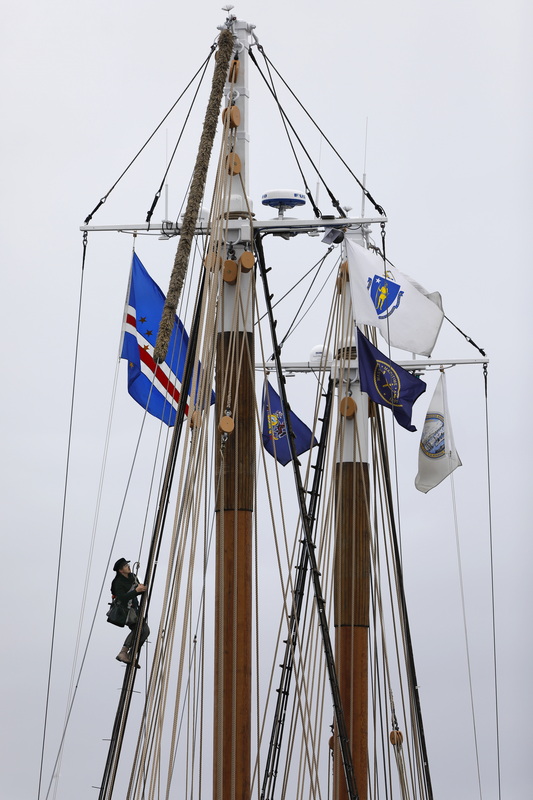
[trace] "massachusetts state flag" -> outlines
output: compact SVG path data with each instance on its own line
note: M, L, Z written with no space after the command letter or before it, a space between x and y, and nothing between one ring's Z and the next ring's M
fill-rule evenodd
M170 426L174 425L179 398L189 337L182 323L176 316L165 362L158 365L152 357L166 296L148 274L137 255L133 254L129 295L126 307L123 328L124 333L121 357L128 360L128 390L130 395L151 414Z
M288 437L288 430L280 397L267 380L263 397L263 404L262 413L263 417L262 436L265 449L281 464L285 465L291 461L291 455ZM290 423L294 436L296 455L302 454L318 443L311 430L290 410Z
M425 383L395 363L380 351L357 329L357 350L361 389L375 402L384 406L391 408L395 418L400 425L410 431L417 430L411 423L412 407L415 401L427 388Z
M387 264L386 275L382 260L346 236L345 238L350 280L349 282L355 321L359 325L366 324L376 326L385 340L395 347L423 355L430 355L437 339L444 316L442 309L442 302L439 293L428 293L424 288L404 274Z

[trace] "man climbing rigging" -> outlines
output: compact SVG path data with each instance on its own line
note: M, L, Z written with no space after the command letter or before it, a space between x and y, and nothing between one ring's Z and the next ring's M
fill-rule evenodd
M136 575L131 571L129 563L125 558L119 558L112 569L117 573L111 584L111 593L116 600L128 608L128 615L125 624L131 629L116 659L124 663L131 663L132 651L135 635L135 630L139 616L139 603L137 595L146 591L146 586L139 582ZM139 651L149 635L150 631L147 623L143 621L139 644Z

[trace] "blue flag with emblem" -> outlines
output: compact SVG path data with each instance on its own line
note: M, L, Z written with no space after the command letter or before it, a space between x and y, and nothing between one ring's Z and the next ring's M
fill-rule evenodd
M357 329L357 350L361 388L374 402L392 409L393 414L397 422L403 427L410 431L416 431L415 426L411 424L412 406L417 399L427 388L425 383L395 363L380 351Z
M128 360L128 392L137 402L151 414L170 426L174 425L179 401L189 337L181 321L176 317L164 363L156 363L153 354L165 300L164 294L148 273L135 252L132 262L129 293L126 305L123 326L123 339L121 357ZM214 403L214 392L210 400Z
M291 461L291 455L288 436L288 428L285 418L280 397L267 380L263 396L262 417L263 415L262 437L265 449L281 464L285 465ZM318 444L312 432L294 413L290 410L290 426L294 435L295 450L298 456Z

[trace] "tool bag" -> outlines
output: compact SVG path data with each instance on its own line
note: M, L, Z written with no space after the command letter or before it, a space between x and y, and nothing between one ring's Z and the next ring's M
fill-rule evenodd
M121 627L125 626L128 613L128 608L114 598L113 598L106 616L109 623Z

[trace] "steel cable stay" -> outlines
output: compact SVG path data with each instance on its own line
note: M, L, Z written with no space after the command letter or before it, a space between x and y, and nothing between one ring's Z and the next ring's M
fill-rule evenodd
M154 211L159 200L167 177L177 152L180 143L183 136L199 92L208 67L209 59L206 59L201 77L192 99L183 124L175 145L170 158L168 162L158 189L156 192L150 208L147 213L146 222L150 224Z
M270 82L267 81L255 59L252 50L249 51L251 60L256 66L263 79L277 104L284 130L303 182L305 192L313 209L313 212L316 218L320 218L322 214L315 201L310 189L290 134L288 128L290 124L286 115L277 96L270 72L269 73ZM291 124L291 128L295 134L304 151L308 155L293 127Z
M346 217L346 213L341 207L339 201L336 199L321 173L319 168L315 163L312 157L300 138L278 98L274 86L268 81L256 60L252 50L250 49L249 54L251 59L272 95L277 105L281 115L288 139L305 186L306 193L311 204L316 218L323 218L321 211L317 206L309 188L293 144L286 127L288 125L306 156L328 194L330 201L341 217Z
M84 220L84 224L88 225L94 215L107 200L110 195L156 134L159 130L191 86L199 74L204 70L204 75L208 63L216 49L216 42L211 47L210 52L202 64L193 76L183 91L142 146L123 171L90 213Z
M310 269L305 272L299 280L290 287L272 306L273 310L285 300L299 285L301 283L316 269L320 271L326 259L335 247L331 245L326 252ZM258 325L268 314L268 312L264 312L260 317L259 315L255 324Z
M488 514L490 561L491 591L492 650L492 661L493 667L495 728L498 796L501 799L501 763L500 740L500 722L497 656L495 589L494 574L494 551L493 528L492 501L491 456L489 431L488 378L488 367L486 363L483 369L484 391L485 432L487 470L486 478L488 501Z
M314 298L309 305L305 312L298 317L305 301L310 292L315 279L318 277L318 272L313 281L300 306L297 311L295 316L286 333L280 341L279 346L281 349L285 343L296 329L303 321L309 313L324 291L336 267L338 267L338 263L335 263L325 278L322 284L319 288Z
M368 190L351 169L311 115L285 80L268 57L256 36L256 46L263 56L266 62L276 73L282 82L323 138L327 143L356 182L366 198L370 201L376 210L381 215L386 215L383 207L376 202ZM251 50L250 55L254 61L253 55Z
M468 631L462 560L459 532L459 525L456 500L454 476L452 471L450 477L450 486L453 515L456 550L457 564L461 602L462 617L465 646L465 654L467 669L472 725L478 785L479 797L482 798L481 775L477 727L476 721L474 695L472 677L472 669L470 651L470 641Z

